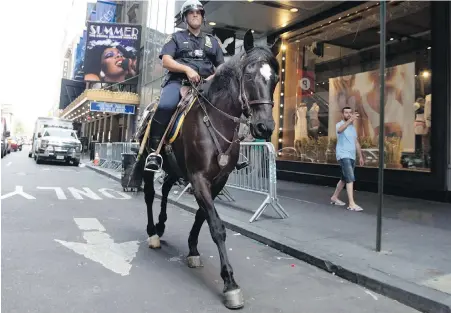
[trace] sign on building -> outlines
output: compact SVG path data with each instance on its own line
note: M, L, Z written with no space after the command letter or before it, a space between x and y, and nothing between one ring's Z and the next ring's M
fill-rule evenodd
M84 63L84 80L92 82L125 83L123 84L137 84L138 81L141 33L141 26L132 24L101 23L97 22L88 22L87 39Z
M97 112L111 113L126 114L134 115L135 113L135 105L121 104L102 102L91 102L90 107L90 111Z

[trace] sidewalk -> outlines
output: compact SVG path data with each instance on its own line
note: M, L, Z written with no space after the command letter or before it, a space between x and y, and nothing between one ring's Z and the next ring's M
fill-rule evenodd
M249 237L360 285L410 306L420 311L434 313L451 312L451 206L447 204L390 196L384 196L382 253L375 252L377 194L362 192L356 192L357 203L364 208L364 212L351 212L342 207L329 205L329 198L333 192L333 188L278 181L278 191L279 201L289 215L289 219L280 219L269 206L261 218L253 223L247 222L263 200L264 196L255 194L250 198L249 193L228 188L236 201L216 200L216 207L227 227ZM191 194L184 194L177 204L175 200L181 190L174 186L168 201L194 213L197 209L197 204ZM120 173L86 165L116 180L120 179ZM346 200L345 192L342 192L342 201ZM161 191L156 184L157 194Z

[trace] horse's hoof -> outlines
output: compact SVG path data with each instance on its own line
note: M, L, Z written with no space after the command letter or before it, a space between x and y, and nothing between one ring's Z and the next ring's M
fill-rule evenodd
M149 248L153 249L157 249L161 248L160 239L158 235L154 235L150 237L149 237L147 241L148 241Z
M201 262L200 256L188 256L187 259L188 267L192 268L196 268L203 267L203 266Z
M239 309L243 307L244 307L244 298L241 289L236 289L234 290L228 291L224 293L225 301L225 306L229 309Z

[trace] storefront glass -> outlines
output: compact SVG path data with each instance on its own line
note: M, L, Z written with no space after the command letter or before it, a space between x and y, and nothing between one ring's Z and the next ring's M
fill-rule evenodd
M369 2L364 5L308 28L297 31L295 35L284 39L284 48L279 56L284 78L276 92L275 100L279 100L274 114L278 130L272 138L273 145L277 147L279 160L288 160L313 163L337 163L335 154L336 136L336 125L342 118L341 109L348 105L361 116L355 123L366 167L378 167L379 102L380 82L379 68L380 42L379 2ZM387 4L386 72L385 105L385 168L424 171L430 171L431 98L431 27L430 2L425 1L411 2L391 2Z

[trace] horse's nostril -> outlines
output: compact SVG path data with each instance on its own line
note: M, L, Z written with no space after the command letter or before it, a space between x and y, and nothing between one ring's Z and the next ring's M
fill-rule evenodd
M257 125L257 129L261 132L263 133L267 131L267 127L266 126L264 123L260 123L258 124Z

